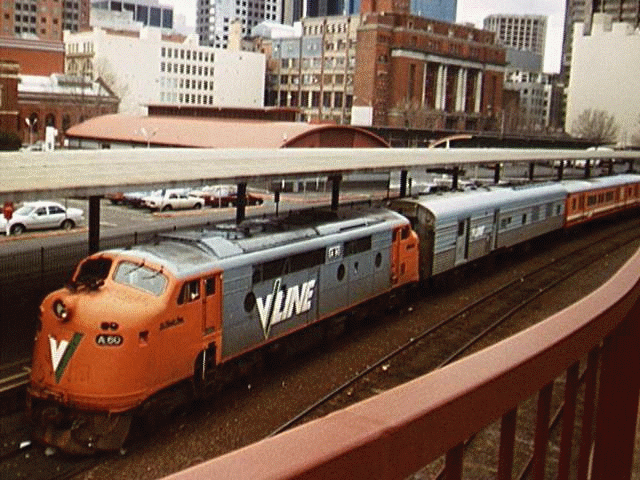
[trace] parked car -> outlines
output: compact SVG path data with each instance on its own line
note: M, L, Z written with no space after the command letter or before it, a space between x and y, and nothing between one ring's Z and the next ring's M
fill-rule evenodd
M26 202L19 208L12 213L11 219L7 220L4 216L0 218L0 230L4 231L7 235L12 234L19 234L27 230L60 228L68 230L80 224L84 219L82 210L77 208L66 208L59 203L50 201L37 201L35 202Z
M197 191L193 191L191 195L196 195L204 199L206 205L214 207L223 207L236 206L237 200L237 188L232 185L217 185L213 186L207 186ZM246 197L247 201L246 204L250 206L261 205L264 201L262 197L247 192Z
M161 195L161 190L156 191L146 191L124 192L118 192L111 194L107 194L106 197L114 205L125 205L132 206L137 208L144 207L144 203L143 199L148 196Z
M199 209L203 207L205 203L203 198L190 194L187 190L176 189L172 190L162 190L153 195L148 196L143 198L144 206L153 210L165 211L169 210L188 209Z

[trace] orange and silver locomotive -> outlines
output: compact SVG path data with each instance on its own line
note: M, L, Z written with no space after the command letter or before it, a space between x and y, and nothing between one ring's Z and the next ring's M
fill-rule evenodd
M178 390L196 393L213 380L218 367L302 328L418 280L418 240L407 219L389 210L371 209L325 214L297 214L284 219L247 222L240 227L232 226L160 236L156 243L98 253L81 261L67 286L48 295L40 307L40 322L35 343L29 397L36 439L74 454L121 448L134 415L150 408L158 398Z

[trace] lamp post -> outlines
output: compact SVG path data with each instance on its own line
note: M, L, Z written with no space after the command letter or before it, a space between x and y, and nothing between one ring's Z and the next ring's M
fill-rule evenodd
M25 117L25 121L29 129L29 145L33 145L33 136L37 122L37 118L34 117L32 122L31 119L27 117L26 119Z

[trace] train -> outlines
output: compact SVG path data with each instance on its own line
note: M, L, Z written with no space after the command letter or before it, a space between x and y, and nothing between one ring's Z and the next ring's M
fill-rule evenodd
M283 217L248 219L239 225L223 224L208 228L160 235L153 243L103 251L81 260L66 286L47 295L40 307L27 402L35 439L75 455L122 448L134 420L177 400L184 401L204 394L220 380L219 372L313 326L322 326L361 307L382 301L434 278L491 254L553 231L571 227L640 206L640 175L626 174L616 176L517 186L493 186L465 192L452 192L393 199L383 206L296 212Z

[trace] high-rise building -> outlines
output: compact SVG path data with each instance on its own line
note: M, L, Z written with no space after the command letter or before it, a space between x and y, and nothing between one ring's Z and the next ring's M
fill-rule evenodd
M483 24L484 29L495 32L498 42L506 47L521 50L530 51L543 56L545 47L547 17L534 15L508 15L496 14L485 17Z
M411 0L411 13L415 15L439 20L455 24L457 11L457 0Z
M567 86L569 81L569 73L571 62L571 51L574 28L575 23L580 22L584 33L589 33L591 29L594 14L603 13L611 15L613 22L621 22L628 23L635 27L640 26L640 0L566 0L565 21L563 40L561 66L561 73Z
M198 0L196 26L196 30L201 45L219 48L228 48L230 29L233 22L238 21L241 29L240 34L247 37L254 26L263 21L281 22L283 10L283 0Z
M133 20L140 22L145 26L159 27L165 29L173 29L174 19L173 7L166 5L160 5L159 0L129 0L124 2L120 0L92 0L91 5L94 8L108 10L114 12L130 12L133 16Z
M58 1L54 2L43 0L7 0L0 3L0 36L8 37L13 36L34 36L42 40L61 41L63 36L63 30L68 30L74 32L89 29L90 0Z
M640 74L640 64L637 59L640 48L640 32L629 22L616 22L611 15L593 13L587 34L584 33L585 23L575 23L570 81L567 88L566 131L577 134L580 116L589 109L603 111L613 117L618 129L616 141L622 146L627 146L632 143L637 147L640 143L640 130L638 122L638 113L640 109L640 98L637 94L637 85L634 81Z
M483 23L484 29L495 32L498 42L506 47L506 57L507 63L504 88L508 91L515 92L519 101L519 106L514 118L509 119L508 123L511 129L517 129L529 131L541 131L559 123L557 119L553 118L555 101L554 97L557 93L555 75L542 74L546 34L547 17L534 15L493 14L485 18Z

